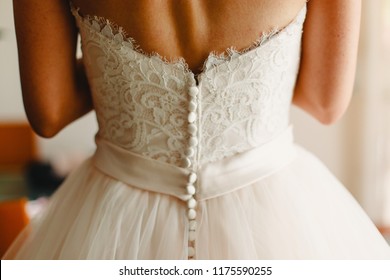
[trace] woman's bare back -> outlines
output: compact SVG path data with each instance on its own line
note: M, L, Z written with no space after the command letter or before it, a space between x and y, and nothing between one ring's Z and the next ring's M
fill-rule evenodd
M130 37L134 38L142 50L147 53L155 52L171 60L182 56L194 73L199 73L203 64L210 52L223 52L228 48L245 49L260 37L262 33L270 31L276 27L282 28L294 19L307 0L138 0L72 0L74 5L80 8L80 14L102 16L123 27ZM83 66L83 61L76 59L77 26L71 13L68 0L43 1L39 0L13 0L23 98L27 115L31 124L37 133L45 137L52 137L68 124L93 109L89 87ZM294 103L323 123L332 123L344 113L351 97L356 63L360 16L361 0L334 0L330 1L310 0L307 5L307 14L303 29L301 61L293 98Z
M134 38L144 52L149 53L155 52L170 60L180 57L184 58L190 68L195 72L199 71L210 52L215 51L220 54L229 47L234 47L240 50L249 46L265 32L269 32L276 27L280 28L288 24L296 15L307 0L246 0L242 1L230 0L171 0L163 1L159 0L137 1L115 0L108 1L76 0L72 3L79 8L82 15L97 15L106 18L123 27L129 37Z

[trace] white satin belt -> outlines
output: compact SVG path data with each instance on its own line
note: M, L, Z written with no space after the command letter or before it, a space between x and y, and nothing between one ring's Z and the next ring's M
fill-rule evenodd
M241 153L213 162L202 165L196 172L198 178L196 184L196 199L199 201L216 197L237 190L272 174L291 162L295 155L295 147L293 140L292 128L288 127L286 130L269 142L263 145ZM159 161L147 158L135 153L131 152L113 144L108 141L97 137L96 141L97 147L94 157L95 166L101 171L111 177L131 186L149 191L171 195L185 201L189 198L186 189L190 170L172 165Z

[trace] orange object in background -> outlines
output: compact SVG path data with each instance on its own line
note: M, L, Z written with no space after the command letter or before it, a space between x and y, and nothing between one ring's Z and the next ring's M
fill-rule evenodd
M37 154L36 143L36 139L34 134L28 123L0 123L0 167L17 166L22 166L32 160L36 158Z
M23 170L26 164L37 157L36 138L28 123L24 122L0 122L0 180L0 196L0 258L4 254L13 241L29 221L25 208L28 198L24 198L23 185L19 186L21 182L19 182L23 175Z
M20 198L20 199L5 201L0 202L0 256L3 256L6 251L23 228L28 224L29 220L25 208L27 202L27 198Z

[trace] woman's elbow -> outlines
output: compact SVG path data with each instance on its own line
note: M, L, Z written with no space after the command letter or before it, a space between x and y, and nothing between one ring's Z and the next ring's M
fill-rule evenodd
M317 114L314 116L321 124L326 125L330 125L335 123L344 115L345 109L337 109L329 107L324 107L320 109L319 109Z
M34 120L31 118L29 118L29 121L32 128L37 135L44 138L51 138L58 134L61 130L60 126L59 125L55 120L47 119L39 121Z
M300 96L296 94L294 96L293 103L308 113L323 125L330 125L336 123L344 114L348 106L349 100L337 100L333 98L325 98L321 100L317 99L316 101L306 97Z
M35 133L41 137L46 138L51 138L60 132L63 126L59 117L59 112L51 111L46 108L39 109L35 108L33 110L26 107L26 112L28 120L31 126Z

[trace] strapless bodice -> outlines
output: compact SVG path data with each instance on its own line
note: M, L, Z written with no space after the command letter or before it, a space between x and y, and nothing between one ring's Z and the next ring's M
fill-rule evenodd
M98 137L122 148L147 158L165 162L180 167L198 167L203 164L213 162L261 146L285 130L289 123L289 109L299 66L302 28L306 12L305 6L290 24L283 28L262 36L255 45L243 51L235 51L232 47L223 55L210 54L200 74L196 75L189 69L183 59L172 62L168 62L157 54L144 54L132 39L125 36L125 31L108 20L98 17L80 15L78 9L72 8L80 30L82 42L83 57L92 93L99 126Z

